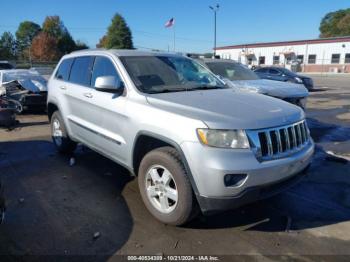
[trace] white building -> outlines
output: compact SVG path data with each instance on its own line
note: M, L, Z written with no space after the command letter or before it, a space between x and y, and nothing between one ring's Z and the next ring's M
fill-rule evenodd
M307 72L345 72L350 73L350 36L348 37L325 38L321 39L303 40L279 42L245 44L229 46L219 47L216 50L216 54L225 59L232 59L247 65L263 66L266 65L284 66L288 67L292 64L299 64L299 70Z

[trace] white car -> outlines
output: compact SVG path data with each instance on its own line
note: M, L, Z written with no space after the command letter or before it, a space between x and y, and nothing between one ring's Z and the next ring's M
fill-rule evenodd
M237 88L246 91L263 94L277 98L278 98L301 107L301 108L305 109L308 95L309 95L308 90L303 85L299 84L261 79L257 74L241 64L231 60L205 59L199 61L217 75L232 88Z

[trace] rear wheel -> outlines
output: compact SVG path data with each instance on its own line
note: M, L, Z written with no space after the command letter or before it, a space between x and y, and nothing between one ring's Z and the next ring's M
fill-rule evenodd
M55 111L52 116L51 119L51 130L53 142L56 148L60 153L67 154L72 153L75 149L77 144L69 138L63 119L60 114L59 111Z
M196 209L196 204L191 185L187 175L186 170L177 151L173 148L169 147L163 147L152 151L145 156L141 162L139 170L138 181L142 198L147 208L154 217L164 223L174 225L183 225L191 219Z

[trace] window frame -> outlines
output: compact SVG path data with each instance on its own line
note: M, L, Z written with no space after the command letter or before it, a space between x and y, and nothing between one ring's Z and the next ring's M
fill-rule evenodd
M278 55L273 55L273 65L279 65L280 63L280 56L279 55L277 56ZM275 59L276 58L278 59Z
M259 56L258 64L261 65L265 65L266 63L266 56ZM263 63L261 63L261 59L263 59Z
M94 89L95 89L95 86L92 85L92 78L95 67L95 63L97 58L102 58L106 59L111 63L113 67L116 72L117 76L118 76L120 81L124 82L115 63L114 62L110 57L103 55L96 55L95 54L94 59L92 66L90 80L90 87Z
M309 54L308 57L308 64L316 64L317 56L316 54ZM314 56L313 60L312 58L311 60L310 56ZM310 62L311 61L313 62Z
M86 85L79 83L72 82L70 78L71 78L71 75L73 67L77 59L86 57L90 57L91 59L89 67L93 66L94 65L95 57L97 56L93 55L83 55L81 56L77 56L72 59L74 59L72 64L71 65L68 81L69 83L77 85L84 87L91 88L91 81L92 73L92 69L91 67L88 73L89 73L89 81L88 85Z
M56 80L69 83L69 79L73 63L74 63L74 57L68 57L64 59L60 62L54 75L55 80ZM72 61L69 67L68 72L68 76L67 80L62 79L57 77L57 75L59 71L60 68L64 62L69 61L67 60L71 60Z
M340 64L340 62L341 54L339 53L335 53L337 54L332 54L331 57L331 64ZM338 56L339 57L334 57L334 56Z
M350 64L350 53L345 53L344 62L344 64Z

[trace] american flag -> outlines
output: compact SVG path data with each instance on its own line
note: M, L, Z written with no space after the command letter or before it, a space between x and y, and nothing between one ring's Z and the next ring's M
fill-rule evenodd
M175 23L175 20L176 19L172 18L170 20L166 22L165 27L168 28L172 27Z

